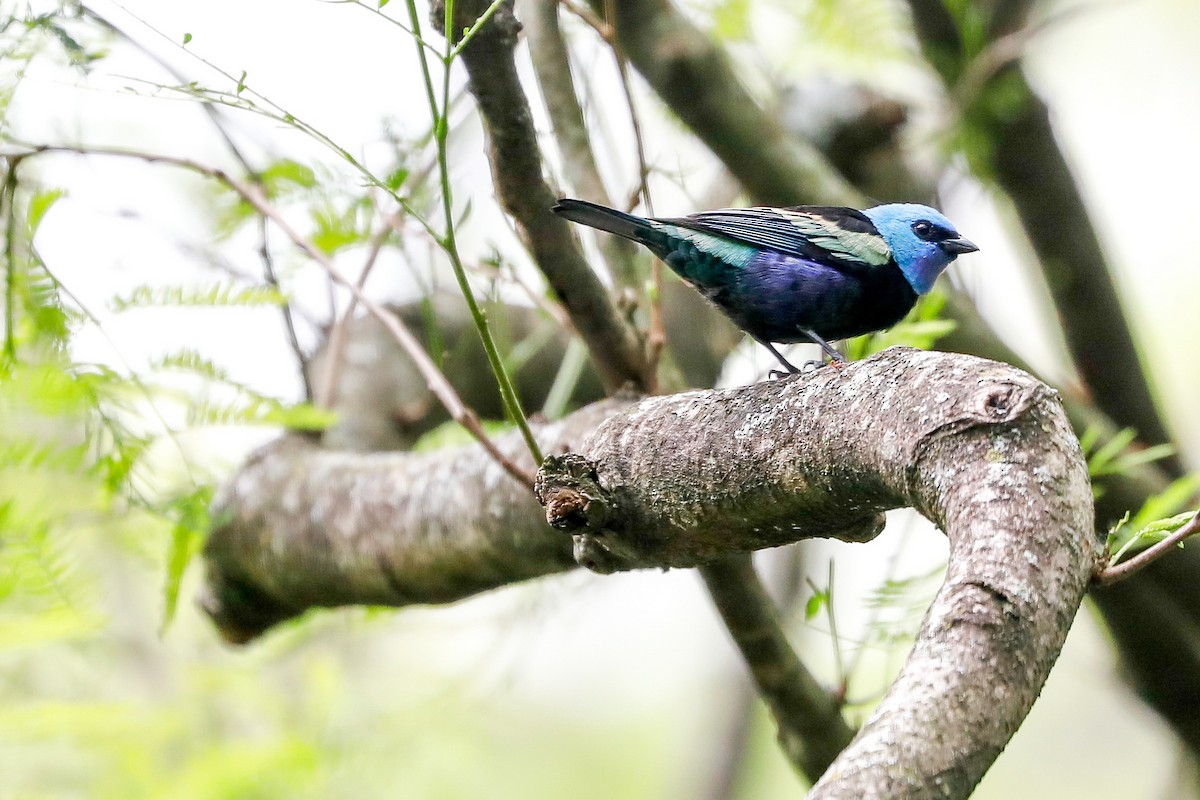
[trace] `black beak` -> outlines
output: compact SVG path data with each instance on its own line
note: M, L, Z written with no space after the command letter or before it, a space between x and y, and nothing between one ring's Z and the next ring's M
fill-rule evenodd
M946 252L955 256L967 253L979 251L979 247L967 239L959 237L951 239L944 240L939 243L942 249Z

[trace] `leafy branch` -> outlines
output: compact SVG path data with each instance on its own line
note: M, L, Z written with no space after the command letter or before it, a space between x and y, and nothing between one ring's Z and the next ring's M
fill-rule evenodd
M16 155L23 158L46 153L71 153L85 155L104 155L133 158L147 162L173 165L218 181L232 190L285 233L293 243L320 266L334 282L348 289L361 305L381 322L416 364L431 390L454 419L466 428L495 460L513 477L527 486L532 486L532 476L502 453L488 437L477 416L462 401L416 338L398 317L376 302L338 269L326 254L294 228L269 201L260 187L241 180L221 169L204 165L191 159L110 148L61 145L35 145Z

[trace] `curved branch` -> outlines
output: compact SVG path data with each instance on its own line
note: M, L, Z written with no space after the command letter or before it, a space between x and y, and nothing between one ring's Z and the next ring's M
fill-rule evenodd
M1058 399L1043 384L1010 367L963 356L893 349L864 362L744 388L649 398L630 407L599 403L539 432L548 451L576 450L584 455L549 459L539 474L539 491L551 521L574 531L575 560L600 570L709 563L728 555L817 535L867 540L880 531L882 509L911 504L943 527L951 540L951 564L908 662L879 709L814 790L814 796L965 797L1022 721L1054 662L1098 557L1086 469ZM355 603L447 602L488 588L570 568L569 540L546 527L528 498L475 449L406 456L347 456L289 444L298 451L267 454L243 470L222 495L222 523L208 543L209 607L228 637L241 641L308 607ZM500 445L519 449L511 436Z
M1061 406L1046 386L1009 367L959 356L894 349L843 369L726 392L693 393L647 400L603 424L578 457L549 458L538 475L538 491L551 523L575 533L577 559L599 571L645 566L702 564L732 550L744 551L817 535L865 540L879 532L881 510L911 504L942 527L952 541L949 572L902 673L871 719L814 789L813 797L966 797L1025 717L1061 647L1099 553L1085 464Z

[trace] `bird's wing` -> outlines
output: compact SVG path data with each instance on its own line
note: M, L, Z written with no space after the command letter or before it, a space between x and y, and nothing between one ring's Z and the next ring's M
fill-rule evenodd
M654 220L660 223L721 236L754 246L838 267L858 268L884 266L892 260L890 249L871 221L858 210L836 207L800 206L789 208L774 208L762 207L708 211L681 218Z

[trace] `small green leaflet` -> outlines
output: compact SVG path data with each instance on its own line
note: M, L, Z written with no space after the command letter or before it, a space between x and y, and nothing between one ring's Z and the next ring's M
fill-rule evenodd
M158 286L144 285L137 287L128 296L112 298L111 305L112 311L121 312L133 308L158 307L194 307L227 306L284 305L288 300L280 291L270 287L239 287L227 284L213 284L208 286Z
M57 201L65 195L64 189L49 189L37 192L29 201L27 215L28 226L31 234L36 232L45 214Z

